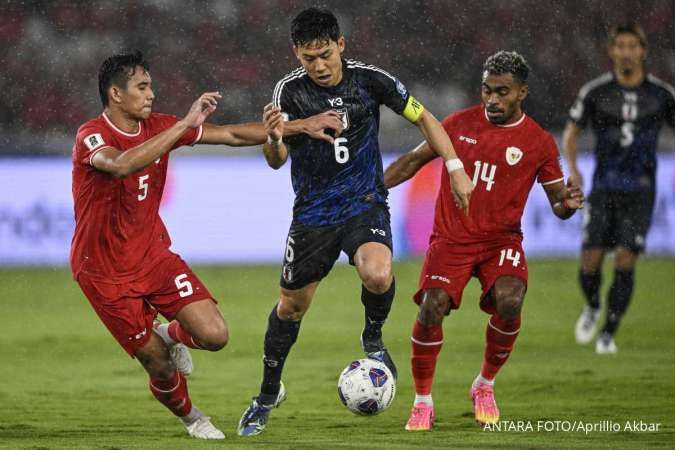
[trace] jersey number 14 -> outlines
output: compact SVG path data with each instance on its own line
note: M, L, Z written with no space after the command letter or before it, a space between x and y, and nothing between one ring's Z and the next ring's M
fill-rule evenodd
M475 161L475 168L473 178L473 182L474 186L477 186L479 181L484 181L486 184L486 191L490 191L494 183L494 179L496 171L496 165L483 162L479 161Z

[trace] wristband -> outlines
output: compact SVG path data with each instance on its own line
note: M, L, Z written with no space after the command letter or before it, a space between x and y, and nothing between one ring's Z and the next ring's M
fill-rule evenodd
M445 161L445 165L448 172L449 173L464 168L462 161L458 158L455 158Z
M283 143L283 142L282 138L279 138L279 140L275 140L269 135L268 134L267 143L270 144L275 145L279 145Z

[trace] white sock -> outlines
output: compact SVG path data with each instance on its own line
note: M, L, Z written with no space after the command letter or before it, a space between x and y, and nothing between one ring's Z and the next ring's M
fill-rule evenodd
M431 394L427 395L422 395L416 394L415 397L414 404L418 404L418 403L422 402L432 407L433 407L433 401L432 396Z
M180 417L180 419L186 427L192 424L197 420L203 416L203 413L194 406L193 406L189 414L185 416Z
M485 378L479 373L473 383L473 386L475 386L479 384L486 384L492 386L494 385L494 380L488 380Z
M169 323L163 323L156 327L154 330L162 339L165 343L166 344L170 346L176 344L176 340L175 342L170 336L168 332Z

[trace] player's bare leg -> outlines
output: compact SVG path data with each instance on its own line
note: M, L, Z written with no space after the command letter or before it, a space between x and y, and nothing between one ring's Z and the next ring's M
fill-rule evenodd
M150 332L150 338L144 346L136 350L135 355L150 376L149 387L155 398L177 416L185 426L190 436L205 439L224 439L224 435L221 431L214 427L209 418L192 405L188 391L187 380L174 366L170 356L168 347L158 335Z
M206 299L191 303L181 309L176 316L176 320L166 324L155 323L154 330L164 341L169 347L171 357L176 367L183 375L188 376L192 373L193 369L192 359L188 348L203 349L211 351L218 351L226 345L229 337L227 325L215 302L209 299Z
M577 343L582 344L588 344L594 337L596 332L600 310L600 294L602 267L605 252L604 248L590 248L582 250L581 267L579 274L579 281L586 303L575 325L575 338Z
M470 395L473 402L475 418L480 425L493 424L499 420L500 414L494 398L494 380L498 372L505 363L510 355L517 337L520 330L520 315L526 290L526 286L521 279L510 276L502 276L497 279L489 294L495 303L496 313L492 315L488 321L486 332L486 346L483 364L480 372L474 381L470 390Z
M619 246L615 249L614 260L615 265L614 278L608 296L608 304L606 321L602 330L596 342L596 353L601 354L615 354L618 350L613 337L617 330L621 320L629 305L634 287L634 268L640 255L623 246Z
M438 355L442 347L443 339L442 321L450 311L450 297L444 290L435 288L425 290L422 295L422 301L417 319L413 327L411 339L412 347L411 365L416 394L410 416L404 429L411 431L422 431L429 430L433 427L435 416L432 394L432 386Z
M301 320L308 309L318 286L320 282L314 282L302 288L295 290L281 288L279 302L272 310L269 317L267 331L265 336L263 361L264 365L260 394L254 398L249 406L240 419L237 432L242 436L252 436L260 434L264 429L268 420L271 409L279 406L286 396L285 389L281 379L284 364L289 353L298 336Z
M395 294L395 282L391 269L392 252L385 244L374 242L369 242L361 245L354 254L354 263L358 274L362 281L362 287L361 300L365 309L365 325L361 337L362 348L368 357L382 361L391 371L394 377L397 378L397 369L389 353L382 340L382 327L389 313Z

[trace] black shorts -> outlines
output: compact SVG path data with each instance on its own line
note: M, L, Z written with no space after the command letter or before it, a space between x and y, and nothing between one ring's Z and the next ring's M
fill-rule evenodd
M393 252L393 244L391 236L390 219L389 211L387 205L378 205L340 224L315 227L304 225L296 221L292 223L288 234L280 282L282 288L293 290L299 289L313 282L323 279L331 270L341 251L345 252L349 259L350 264L354 265L353 256L361 245L368 242L378 242L384 244Z
M582 245L582 249L597 248L613 249L617 246L622 246L636 253L644 252L646 236L650 226L654 205L654 192L592 192L586 202L583 222L584 226Z

